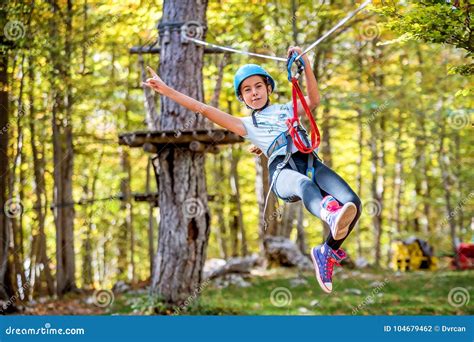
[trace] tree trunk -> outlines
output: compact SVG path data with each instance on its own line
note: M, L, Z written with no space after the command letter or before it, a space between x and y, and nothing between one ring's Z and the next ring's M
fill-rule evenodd
M8 258L8 249L10 241L10 236L8 226L8 218L5 214L4 208L7 197L7 177L9 168L8 165L8 147L9 141L8 137L9 123L8 64L8 53L7 53L9 41L6 40L4 35L0 35L0 47L3 51L0 55L0 301L8 301L13 293ZM0 9L0 27L4 27L7 22L7 13L5 9ZM7 311L14 311L15 305L13 304L8 307Z
M229 255L227 245L227 225L228 221L226 215L224 215L224 211L226 200L226 195L227 191L225 191L227 185L226 180L224 168L224 158L223 153L218 153L220 154L213 155L214 160L213 167L213 179L222 180L214 184L214 192L219 195L213 203L214 213L215 211L218 220L217 225L218 225L216 235L219 248L219 254L221 258L226 259L230 256Z
M304 215L304 207L302 203L298 203L296 204L297 208L297 225L296 223L297 233L296 244L298 245L299 249L302 253L306 255L308 253L307 250L307 246L305 232L303 225Z
M129 278L133 284L136 282L135 248L135 236L134 223L133 206L131 185L132 179L132 169L130 163L130 157L128 151L123 150L121 154L121 167L126 176L122 179L121 186L121 191L124 197L125 211L125 218L126 228L130 237L130 242L129 246L130 252L130 259ZM129 75L128 73L127 82L127 91L124 105L125 111L125 126L128 132L129 124L129 113L130 93L131 85L129 81ZM153 214L153 207L151 207L151 217ZM115 68L111 69L115 71ZM129 66L128 70L130 70ZM148 90L152 90L148 88Z
M24 115L23 108L23 98L24 80L26 75L24 63L26 55L22 54L20 66L22 75L20 81L16 128L17 129L16 152L13 161L13 165L9 180L10 198L17 198L21 201L24 197L22 196L23 192L22 182L23 178L22 163L24 162L23 153L23 148L24 140L22 119ZM14 284L19 284L18 287L23 289L29 287L25 287L26 279L24 268L23 249L23 243L21 239L21 235L23 215L20 212L20 215L13 217L9 220L12 236L12 243L10 246L13 259L13 268L12 272L15 279ZM16 195L15 183L17 182L17 167L19 171L20 176L19 183L18 195ZM17 281L19 276L21 284Z
M148 204L149 205L148 212L148 249L150 268L150 276L153 272L154 266L154 252L155 254L154 243L155 236L154 232L155 228L154 207L154 201L149 201ZM153 162L150 157L147 164L146 181L146 193L149 194L151 193L151 169L153 166Z
M47 213L47 200L45 186L45 164L44 157L39 158L39 155L44 156L44 145L37 144L36 135L36 126L35 95L34 91L35 87L35 79L34 62L33 57L29 56L29 77L30 81L29 98L29 104L30 118L29 122L31 146L35 187L35 201L36 221L38 225L38 232L33 238L31 255L30 276L31 289L34 293L38 288L41 292L42 280L45 280L48 295L52 296L55 292L54 285L54 280L49 266L50 260L47 256L47 249L45 231L45 221ZM42 272L36 275L36 271ZM41 141L43 137L39 137Z
M233 148L235 147L230 147L228 151L230 158L230 168L229 172L230 180L230 215L231 221L230 225L232 256L234 257L239 255L239 245L240 247L240 254L244 256L248 255L246 238L243 220L243 215L241 207L240 189L238 179L238 165L241 153L241 147ZM231 103L229 100L228 105L228 114L233 115ZM225 189L221 189L221 191L225 191Z
M285 203L284 206L282 221L280 225L279 226L278 234L276 235L287 237L285 238L290 238L291 232L293 228L298 205L301 204L301 201L294 203Z
M401 233L401 223L400 219L401 209L401 203L404 185L403 176L404 176L403 167L403 152L402 148L403 140L403 125L404 121L403 119L404 111L400 110L398 113L397 122L397 139L395 155L394 175L393 186L394 200L393 202L392 225L388 230L389 238L389 247L392 243L392 236L394 232ZM387 259L387 264L390 264L392 257L392 249L391 246L388 250ZM392 227L396 227L393 231Z
M224 73L224 69L230 58L229 54L225 53L222 58L219 64L218 72L218 76L216 82L216 84L213 95L210 105L217 108L219 105L219 99L221 92ZM232 102L228 100L229 110L233 109L231 107Z
M379 172L377 158L377 148L378 148L375 124L372 122L370 123L371 133L370 143L371 157L371 174L372 172L371 187L372 197L374 201L373 205L376 207L379 205L377 193L377 181ZM374 238L375 260L375 264L379 266L380 260L380 240L381 232L380 222L376 214L372 216L372 221L374 228Z
M135 282L134 244L135 244L134 238L133 225L131 190L130 184L131 180L131 170L130 159L128 151L124 149L121 149L120 154L120 160L122 172L124 176L121 180L120 186L123 197L120 207L121 207L121 212L125 215L123 223L120 230L119 245L118 272L122 279L126 279Z
M165 303L176 304L181 303L200 286L202 279L202 269L205 261L210 229L210 218L207 201L207 193L204 170L204 154L176 147L171 144L159 153L159 196L160 218L157 255L152 280L152 293L158 295ZM203 63L203 48L191 43L182 45L179 32L168 27L161 30L170 30L170 40L161 39L160 75L166 84L198 100L203 101L202 67ZM167 98L161 97L161 130L182 130L190 127L203 129L212 127L211 123L199 114L192 113ZM189 0L177 2L166 0L163 5L163 13L161 24L167 25L173 22L184 22L192 20L205 24L207 1L198 2Z
M385 131L385 117L384 110L376 112L379 118L372 120L370 124L372 136L371 139L372 166L372 173L373 175L371 187L373 198L375 201L376 212L373 216L374 232L375 266L380 266L381 254L382 218L384 188L385 151L385 145L384 141ZM384 81L383 74L378 69L373 73L372 77L377 95L381 93ZM373 41L374 55L374 65L381 65L382 51L380 48L376 48L376 40ZM377 122L379 126L377 128Z
M439 135L440 143L438 153L438 161L441 170L445 201L446 215L446 219L443 223L447 221L450 231L451 245L454 256L454 263L456 267L459 267L459 255L457 252L457 240L456 223L455 221L453 207L451 203L452 199L451 197L452 185L450 179L451 177L449 171L450 161L448 152L444 145L444 141L446 137L446 122L442 114L442 109L439 109L439 116L438 121L440 125L440 131ZM440 228L444 230L444 227Z
M358 143L357 170L356 180L357 188L357 193L362 195L362 172L363 156L363 152L365 148L364 143L364 131L366 126L363 123L363 113L361 107L359 103L356 109L357 113L358 136L357 139ZM360 42L356 41L357 58L357 62L358 76L357 74L359 95L361 98L362 90L362 86L363 70L362 65L363 61L362 54L362 48ZM358 221L353 229L356 231L357 245L357 253L358 257L362 257L362 240L361 236L360 219Z
M232 257L237 257L239 254L239 241L238 237L239 227L237 215L236 216L233 212L230 216L229 230L230 232L231 254ZM235 200L231 198L230 203L235 202Z
M418 212L418 201L423 198L423 194L421 189L420 168L421 161L422 147L415 149L415 159L414 176L414 180L415 184L414 185L415 193L416 197L414 201L416 205L414 215L415 215L414 220L414 230L417 234L421 231L420 226L420 218ZM418 133L415 140L415 146L422 146ZM417 115L424 115L422 112Z
M93 227L92 216L93 210L87 210L88 214L88 219L86 231L84 239L82 243L83 250L82 265L82 288L93 288L94 278L92 268L93 261L92 252L92 231ZM87 196L89 192L87 186L83 189L86 196ZM92 189L92 200L94 199L95 195L94 191Z
M399 112L397 120L397 132L398 130L397 139L398 143L396 145L395 159L394 182L394 197L395 195L394 208L393 219L396 232L399 233L401 232L401 222L400 218L401 212L401 202L403 191L404 176L403 163L404 163L402 151L402 145L403 117L404 112Z
M363 140L364 138L363 132L364 130L364 126L362 120L362 110L359 108L356 109L357 113L358 133L358 150L357 163L356 161L357 166L356 185L358 194L362 194L362 174L363 152L364 148L365 148ZM362 257L362 240L361 236L360 219L358 221L353 229L356 231L357 253L358 257Z
M426 156L429 151L430 145L428 142L428 136L426 130L426 120L425 116L426 110L425 108L420 108L420 111L416 117L418 118L418 126L421 133L420 144L417 143L417 150L420 154L420 159L422 170L422 178L420 179L423 199L424 228L424 233L429 234L431 230L430 222L431 202L430 197L431 199L430 172L430 164L431 158L427 158ZM423 68L423 59L421 50L417 47L417 53L420 70L422 70L422 76L418 83L421 83L426 84L425 76L425 72ZM422 88L422 84L418 85ZM420 102L421 105L424 102Z
M85 238L82 243L83 247L82 273L83 285L84 287L93 288L94 282L93 267L92 269L93 261L93 251L96 249L93 240L93 229L94 225L93 218L98 211L93 206L96 199L96 191L97 181L101 170L100 169L104 154L104 150L102 150L99 156L99 160L94 165L94 171L91 170L92 176L92 181L89 187L89 177L87 177L84 187L84 199L92 205L86 207L87 217L87 228Z
M73 137L71 117L72 107L72 94L71 77L69 69L71 61L72 7L71 0L67 0L67 9L64 21L66 25L64 56L60 55L61 47L59 43L61 35L57 24L63 21L58 2L52 0L51 34L52 40L51 59L54 63L51 78L54 83L58 77L65 83L65 94L57 87L55 88L53 97L54 101L52 111L54 178L53 212L56 229L56 249L57 269L56 274L57 284L56 291L59 296L76 289L75 278L74 220L75 213L73 204L72 189L73 162L74 156L72 141Z
M258 206L259 208L259 232L260 252L265 255L264 237L268 235L275 236L277 235L279 222L278 221L281 211L281 207L277 206L277 197L272 193L268 198L267 208L264 214L264 210L265 200L270 189L269 178L269 171L267 165L268 159L263 155L255 157L256 173L256 182L255 186Z
M461 139L459 130L456 130L454 138L454 153L455 163L458 167L455 168L454 173L456 179L457 187L458 198L462 200L464 197L463 193L466 189L462 181L462 177L463 165L461 161ZM458 214L458 220L457 222L459 231L463 231L464 227L464 222L463 224L464 219L463 210L459 210L457 214Z
M125 214L123 218L123 221L120 226L118 237L118 251L117 268L118 278L122 280L129 280L129 260L130 225L128 219L128 208L130 200L130 189L128 181L128 176L130 165L127 150L126 152L123 147L120 151L120 161L122 173L126 175L121 180L120 186L122 198L120 205L120 212Z
M240 146L236 148L232 147L230 151L231 155L230 179L231 183L232 198L231 205L231 210L235 218L238 237L240 244L240 250L241 256L246 256L248 253L247 241L245 232L245 228L243 222L243 214L241 206L241 198L239 182L238 169L238 163L240 159L241 148Z

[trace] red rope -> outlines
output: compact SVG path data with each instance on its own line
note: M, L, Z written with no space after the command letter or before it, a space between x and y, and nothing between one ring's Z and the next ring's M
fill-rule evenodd
M291 137L295 145L300 152L308 154L313 152L319 146L320 142L320 133L317 125L306 102L305 98L299 86L298 81L294 76L291 80L292 84L292 91L293 113L293 118L287 120L287 124L289 131ZM299 134L297 134L296 126L299 126L300 124L298 113L298 97L310 122L311 130L310 137L311 135L311 147L306 146L304 142L301 138ZM295 127L295 122L297 124Z

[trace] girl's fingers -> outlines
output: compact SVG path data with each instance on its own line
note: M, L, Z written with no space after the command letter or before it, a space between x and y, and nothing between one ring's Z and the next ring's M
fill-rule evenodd
M288 57L291 56L291 55L293 52L297 52L299 54L303 53L302 52L301 48L297 46L290 46L288 50Z
M253 145L252 147L251 145L248 149L249 152L257 155L261 155L262 153L262 151L257 147Z
M149 66L147 66L147 70L150 72L154 79L155 77L157 78L158 76L154 70Z
M150 88L154 90L156 90L159 88L155 87L157 86L149 82L142 82L142 85Z
M154 79L150 79L148 82L151 86L158 87L161 85Z

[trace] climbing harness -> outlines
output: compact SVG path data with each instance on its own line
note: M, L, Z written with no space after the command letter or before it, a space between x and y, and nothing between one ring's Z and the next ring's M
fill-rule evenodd
M279 174L288 163L292 169L299 172L297 167L292 157L292 149L293 143L299 151L308 155L306 174L308 178L315 182L314 162L314 158L321 160L317 154L316 150L319 146L320 140L320 136L318 128L299 86L298 80L304 70L305 65L303 61L296 60L298 54L295 52L288 57L287 65L288 77L292 84L293 117L287 120L288 131L282 133L276 137L268 149L267 154L269 157L276 151L286 145L286 152L284 160L278 164L272 178L271 184L265 200L263 215L265 216L268 200ZM301 124L299 120L298 111L298 99L299 99L311 124L311 141L309 141L307 132ZM258 127L254 110L252 113L253 124ZM294 62L297 66L297 71L293 76L292 72L292 66ZM295 202L300 199L295 198L286 199L287 202Z

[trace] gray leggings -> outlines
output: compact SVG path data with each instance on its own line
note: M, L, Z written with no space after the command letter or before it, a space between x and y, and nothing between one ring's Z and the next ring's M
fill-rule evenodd
M299 171L292 170L289 164L281 171L272 189L278 197L286 201L302 200L305 207L312 214L320 218L320 204L324 196L331 195L342 205L348 202L352 202L356 205L357 211L357 215L350 225L348 235L352 230L360 217L361 211L361 202L359 198L346 182L336 173L316 158L314 162L315 174L315 183L306 176L307 162L308 155L300 152L295 152L292 157ZM334 249L338 249L347 237L340 240L334 240L331 234L329 234L326 241L329 246ZM270 182L273 174L276 169L276 165L283 160L284 156L278 156L270 166Z

